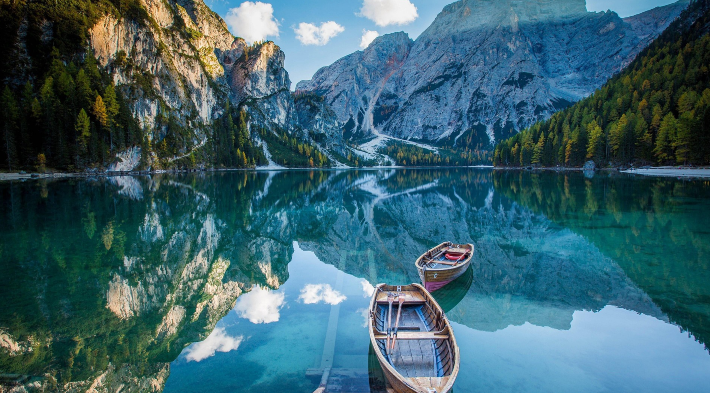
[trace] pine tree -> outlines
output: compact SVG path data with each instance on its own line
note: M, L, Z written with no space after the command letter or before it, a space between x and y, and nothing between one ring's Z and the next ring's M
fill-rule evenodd
M686 112L676 121L676 129L675 138L673 139L672 146L675 151L675 159L678 164L687 164L690 157L691 149L692 130L695 129L693 112Z
M115 126L116 124L115 120L119 110L119 106L117 100L115 91L112 84L109 84L106 88L104 92L104 101L106 116L106 125L109 130L109 145L112 152L114 144L113 141Z
M6 167L10 170L17 167L17 153L15 141L15 137L18 115L18 108L13 93L6 85L0 98L0 105L2 108L0 120L0 124L2 125L2 131L3 143L2 147L3 151L3 155Z
M604 145L604 135L603 131L596 121L592 121L592 122L588 124L587 128L589 136L586 158L591 159L598 163L601 163L603 159Z
M56 101L53 86L53 79L50 75L45 81L40 90L39 111L41 114L38 116L42 118L42 128L43 132L42 139L44 145L40 148L47 153L45 156L53 157L54 152L52 148L54 139L55 122L55 109ZM33 102L33 113L35 108Z
M89 78L83 68L78 71L75 82L76 88L76 94L78 107L88 110L90 108L93 101L92 96L93 93L91 87Z
M32 105L35 100L33 96L33 89L32 84L28 81L23 88L20 103L20 124L19 128L20 138L19 136L20 143L19 156L21 165L25 167L29 166L33 155L34 147L32 141L38 139L31 136L37 131L36 122L32 113Z
M542 162L543 154L545 146L545 138L543 133L541 133L537 143L535 146L532 159L532 163L535 164L539 164Z
M97 95L96 99L93 105L92 110L94 115L103 128L107 127L108 123L108 117L105 104L103 98L99 95Z
M672 142L675 138L676 120L672 113L668 113L663 119L660 125L658 134L654 150L654 154L660 163L666 162L675 156L672 147Z
M79 113L76 120L75 129L77 137L79 144L79 151L81 155L86 155L88 151L88 145L91 137L90 128L90 120L87 114L83 108L82 108Z
M614 126L612 126L610 134L610 142L611 152L614 157L618 159L622 159L625 158L623 149L624 147L624 139L626 131L626 127L628 126L628 118L625 113Z

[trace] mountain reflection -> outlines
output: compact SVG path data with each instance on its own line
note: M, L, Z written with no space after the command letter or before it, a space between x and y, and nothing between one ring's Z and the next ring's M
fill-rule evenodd
M41 376L43 387L63 391L85 390L96 382L109 391L161 391L169 372L169 364L187 347L185 359L198 362L219 352L238 351L244 337L228 335L214 325L231 310L255 325L276 322L287 301L278 289L288 278L288 266L296 241L301 249L314 252L320 260L361 279L364 294L379 282L406 283L419 281L413 262L422 252L447 239L476 244L472 271L438 294L450 320L477 330L492 331L526 323L568 330L575 310L597 311L612 305L677 323L704 342L708 340L707 276L708 232L698 225L710 219L694 197L708 198L707 184L600 176L588 179L580 174L559 175L462 169L424 170L241 172L0 184L0 295L5 301L0 311L0 335L15 344L0 349L0 371ZM296 300L305 304L338 304L347 298L329 285L311 281Z
M710 233L707 226L710 221L710 210L707 205L710 195L710 184L706 181L681 181L676 179L604 175L587 178L573 174L531 173L504 171L493 173L493 180L497 191L526 208L578 233L594 245L605 255L612 258L637 287L643 290L673 323L680 325L708 348L710 340L710 265Z

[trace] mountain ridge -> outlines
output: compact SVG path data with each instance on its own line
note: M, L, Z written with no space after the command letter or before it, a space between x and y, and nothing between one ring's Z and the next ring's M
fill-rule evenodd
M401 56L403 51L392 51L371 64L343 64L359 61L360 54L382 45L382 40L373 42L370 47L347 56L317 71L311 80L298 82L296 90L323 94L346 128L363 137L373 134L372 127L378 127L379 132L398 138L437 142L449 136L455 140L468 133L475 134L474 145L479 149L486 148L502 138L565 107L591 93L614 73L620 70L687 5L686 0L667 6L660 12L644 13L633 19L634 29L614 12L597 13L583 12L583 1L565 1L545 2L542 9L516 1L501 2L469 1L463 0L446 6L433 23L413 43L399 69L390 77L371 81L372 87L352 82L360 69L381 64L391 55ZM379 97L383 102L360 104L359 97ZM590 57L585 52L596 45L604 47ZM659 14L667 15L660 23L651 24ZM471 10L474 3L481 8ZM489 31L490 24L496 27Z

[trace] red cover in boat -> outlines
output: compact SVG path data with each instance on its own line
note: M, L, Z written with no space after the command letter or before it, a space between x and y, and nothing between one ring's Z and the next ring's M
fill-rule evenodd
M446 253L445 255L446 259L454 261L461 259L463 259L462 256L464 254L458 253Z

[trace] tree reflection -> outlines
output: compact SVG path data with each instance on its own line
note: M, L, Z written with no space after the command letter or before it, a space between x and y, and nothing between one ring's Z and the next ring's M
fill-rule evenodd
M496 190L525 207L581 234L618 263L635 283L645 291L672 321L693 334L695 338L706 345L710 342L710 275L710 233L707 228L710 218L707 202L710 198L710 187L706 181L680 181L675 179L635 177L610 174L599 174L592 179L587 179L576 173L533 173L517 171L494 171L493 177ZM585 206L580 212L577 206Z

